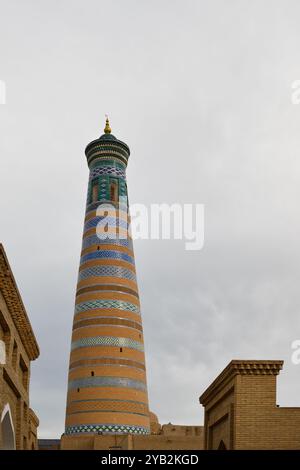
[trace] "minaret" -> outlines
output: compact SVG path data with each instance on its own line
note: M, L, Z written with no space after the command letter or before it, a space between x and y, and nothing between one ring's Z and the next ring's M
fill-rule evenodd
M65 434L77 436L94 433L129 434L149 434L150 428L142 324L132 241L128 232L128 220L129 214L126 178L126 169L130 151L128 146L111 134L110 124L107 117L104 133L100 138L89 143L85 151L90 172L82 246L76 297L69 370ZM106 236L98 229L101 221L105 226ZM117 236L111 236L117 231Z

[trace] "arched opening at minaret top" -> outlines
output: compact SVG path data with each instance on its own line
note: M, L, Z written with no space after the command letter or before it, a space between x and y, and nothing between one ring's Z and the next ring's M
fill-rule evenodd
M98 198L98 185L99 184L95 183L92 188L92 202L97 202Z
M117 202L118 200L118 185L116 181L115 180L110 183L110 200L114 202Z

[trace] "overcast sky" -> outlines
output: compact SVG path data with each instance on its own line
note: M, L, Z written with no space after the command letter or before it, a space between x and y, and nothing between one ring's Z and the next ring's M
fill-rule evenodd
M186 0L143 0L84 0L1 1L0 5L0 80L6 81L7 103L0 106L0 234L40 346L41 355L32 365L31 406L40 418L39 437L59 437L64 429L67 375L75 291L79 262L88 173L84 149L89 142L102 134L105 113L109 114L113 133L129 145L131 153L127 174L130 203L205 203L205 243L202 251L186 251L182 241L135 241L135 251L144 325L150 406L162 423L203 424L203 414L197 398L231 359L284 359L284 369L278 379L278 403L283 406L300 406L300 367L291 363L291 341L300 338L300 211L300 107L291 103L292 83L300 77L300 0Z

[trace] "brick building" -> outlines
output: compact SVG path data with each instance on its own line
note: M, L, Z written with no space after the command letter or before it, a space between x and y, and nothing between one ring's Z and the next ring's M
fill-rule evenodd
M61 441L60 449L79 450L171 450L203 450L203 426L192 426L168 424L160 425L157 420L156 426L154 431L151 423L152 432L146 435L134 434L120 434L104 433L100 435L88 435L77 437L65 435ZM56 442L51 440L46 443L39 441L39 448L50 450L55 448Z
M34 412L29 408L29 394L30 362L39 356L39 349L24 306L2 244L0 244L0 425L0 449L37 449L37 429L39 422Z
M284 450L300 448L300 407L279 407L276 403L276 378L283 366L283 361L275 360L232 360L200 397L200 403L205 407L204 440L204 448L208 449L263 450Z

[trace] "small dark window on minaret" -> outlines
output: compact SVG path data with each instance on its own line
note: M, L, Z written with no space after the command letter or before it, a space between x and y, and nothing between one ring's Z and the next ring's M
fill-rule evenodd
M91 376L94 376L94 371L92 371L91 374Z
M123 348L120 348L120 352L123 352Z

